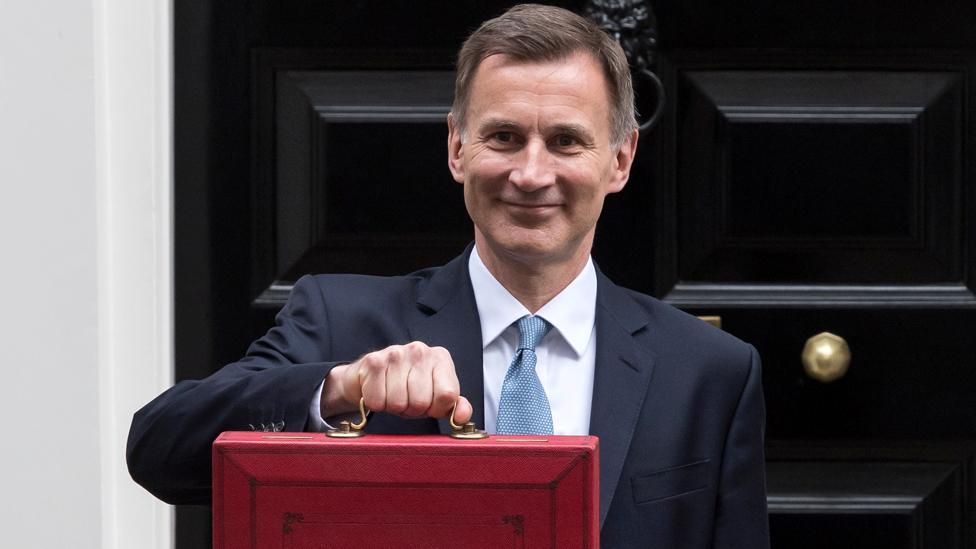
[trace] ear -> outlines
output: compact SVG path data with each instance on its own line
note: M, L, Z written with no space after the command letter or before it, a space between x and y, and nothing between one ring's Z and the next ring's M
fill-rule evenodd
M607 193L615 193L621 191L628 181L631 167L635 156L638 139L638 129L633 129L629 137L620 146L615 156L613 170L608 185Z
M448 135L448 165L454 179L459 183L464 183L463 147L460 130L458 129L452 112L447 115Z

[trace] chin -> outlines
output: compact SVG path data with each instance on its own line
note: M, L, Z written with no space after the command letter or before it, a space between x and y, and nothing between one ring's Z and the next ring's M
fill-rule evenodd
M486 243L499 258L506 257L520 263L538 265L569 260L573 255L573 250L577 249L572 243L576 241L557 228L547 225L535 228L531 228L509 223L495 225L490 231L480 231Z
M504 240L500 242L496 241L497 246L509 257L525 263L539 264L548 263L565 259L567 255L564 249L558 246L554 246L548 239L542 240L528 237L520 238L516 237L509 240Z

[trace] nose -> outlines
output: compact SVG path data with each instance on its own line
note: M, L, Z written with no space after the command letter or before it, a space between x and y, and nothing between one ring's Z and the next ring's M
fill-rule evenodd
M527 143L515 160L516 165L509 175L510 182L524 192L531 192L555 183L555 172L553 164L553 159L544 142L536 138Z

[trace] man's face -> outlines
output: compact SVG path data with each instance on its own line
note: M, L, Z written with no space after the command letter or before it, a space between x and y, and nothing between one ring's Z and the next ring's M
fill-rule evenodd
M554 263L574 262L590 252L596 223L606 194L621 191L627 180L637 140L636 130L618 149L610 146L609 88L599 64L588 54L580 53L556 62L522 63L502 55L490 56L481 62L471 86L464 137L449 116L449 165L455 180L464 185L465 204L475 226L475 235L478 246L499 259L536 267Z

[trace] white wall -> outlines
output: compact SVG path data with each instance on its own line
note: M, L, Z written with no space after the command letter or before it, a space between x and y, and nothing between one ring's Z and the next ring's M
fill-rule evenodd
M98 370L97 365L97 276L92 8L80 2L8 4L0 21L0 180L4 189L0 203L0 251L3 255L0 283L3 293L0 332L3 352L0 403L0 421L8 425L1 456L4 490L0 510L0 528L11 547L100 547Z
M133 409L171 382L170 128L170 1L132 0L41 0L6 4L0 21L0 258L0 305L0 421L2 425L0 523L3 547L57 548L161 548L171 546L171 512L128 480L123 459L125 429Z

